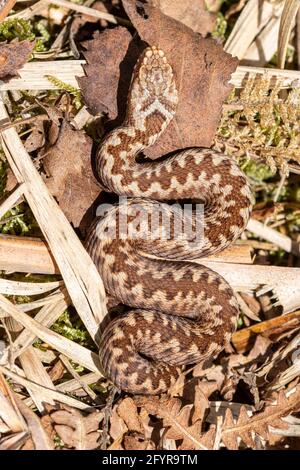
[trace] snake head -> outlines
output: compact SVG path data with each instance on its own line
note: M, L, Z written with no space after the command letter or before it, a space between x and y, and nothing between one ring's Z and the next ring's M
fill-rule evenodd
M145 49L138 62L133 77L128 102L128 122L134 123L135 127L145 130L144 125L147 118L156 117L159 113L161 130L165 129L168 124L175 114L178 101L178 93L176 87L175 80L172 68L162 50L154 45Z

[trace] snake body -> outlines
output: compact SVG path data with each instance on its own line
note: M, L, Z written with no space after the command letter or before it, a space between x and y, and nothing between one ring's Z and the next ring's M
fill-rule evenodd
M175 115L178 98L173 72L162 50L153 46L145 50L136 66L128 99L127 115L124 125L108 134L97 155L97 169L101 182L109 191L128 198L126 205L116 205L92 225L85 244L101 275L108 294L133 309L111 321L102 334L100 346L100 358L105 374L120 388L131 393L158 394L167 391L178 378L180 366L193 363L218 354L229 341L235 328L239 309L232 289L220 275L190 260L221 251L238 238L246 226L250 215L252 196L246 177L235 162L224 155L209 149L194 148L183 151L159 161L138 163L135 156L155 142ZM184 237L174 237L174 218L183 217L182 212L166 202L187 199L204 202L203 236L200 243L192 243ZM159 230L153 226L154 236L147 236L148 216L158 209L171 220L170 237L161 236L165 217L160 216ZM136 213L145 215L138 229L144 236L138 237L120 233L119 222L125 214L129 229L136 225ZM192 223L196 220L193 214Z

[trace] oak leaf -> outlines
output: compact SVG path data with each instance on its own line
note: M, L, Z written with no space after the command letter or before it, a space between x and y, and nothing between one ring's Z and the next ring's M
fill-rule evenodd
M180 148L193 147L210 147L220 119L222 105L232 88L228 82L238 63L238 59L224 52L221 46L214 39L202 37L180 22L163 14L159 9L149 5L143 5L139 2L132 0L123 0L123 5L127 14L138 32L141 39L151 45L155 44L163 50L173 69L175 76L179 94L179 102L176 115L159 141L145 153L151 157L156 157Z
M124 434L128 431L128 428L123 419L119 415L117 411L117 406L114 406L112 410L111 416L110 419L110 428L109 433L110 435L118 445L122 442ZM110 446L110 450L114 447Z
M84 43L86 50L83 54L88 64L83 66L86 76L77 78L85 103L92 114L106 113L110 119L114 119L119 115L122 121L124 118L128 92L130 84L131 76L135 63L140 53L138 47L133 44L130 45L132 37L125 27L118 27L111 30L105 30L102 34L96 33L93 39Z

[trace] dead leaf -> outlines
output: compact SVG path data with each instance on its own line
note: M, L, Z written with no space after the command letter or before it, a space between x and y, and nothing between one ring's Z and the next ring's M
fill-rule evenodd
M106 113L110 119L115 119L119 113L124 119L128 92L133 69L140 52L135 44L130 44L131 40L131 35L125 27L118 27L111 30L106 30L101 34L98 33L94 35L94 39L85 43L86 50L83 54L88 64L83 66L85 71L86 76L77 78L85 103L92 114Z
M79 450L91 450L97 448L99 445L98 440L100 436L98 431L99 425L103 418L103 414L96 411L86 416L83 415L83 413L76 409L66 405L61 405L62 410L55 411L50 415L55 424L54 426L56 431L59 436L67 446Z
M27 40L20 42L14 40L8 44L4 43L0 43L0 76L1 80L6 81L12 77L18 75L18 71L28 60L35 44L36 43Z
M61 127L58 139L54 145L48 150L46 155L43 160L44 168L49 177L46 181L47 186L50 191L57 199L61 208L69 220L76 227L78 227L88 208L90 208L96 199L100 192L100 188L93 174L91 163L91 158L92 140L85 132L78 130L74 130L67 121L64 121Z
M21 399L15 396L16 401L19 408L28 426L28 430L30 431L32 440L34 444L34 450L54 450L54 442L50 439L48 434L46 433L44 429L41 421L37 414L32 411Z
M11 191L16 187L18 183L16 178L13 172L10 168L7 169L6 178L6 183L5 190L9 192L10 191Z
M277 394L277 398L275 402L266 406L264 410L253 414L253 416L249 417L245 407L241 408L238 419L234 420L231 410L227 409L224 422L222 426L222 433L221 437L222 441L227 448L231 450L237 450L239 447L239 438L243 441L246 446L253 449L258 447L254 436L258 436L268 442L270 438L269 426L282 430L288 429L288 424L282 420L282 418L300 409L300 386L298 385L293 393L287 396L283 389Z
M195 31L205 36L214 30L217 16L215 13L212 13L208 10L206 0L152 0L152 5L160 9L165 14L179 21Z
M161 418L163 421L163 427L167 429L164 433L164 438L178 440L182 440L182 442L178 449L186 450L190 450L194 449L199 450L212 449L214 444L215 427L212 427L209 431L209 436L205 433L201 433L202 422L198 421L190 425L191 417L191 413L193 408L193 404L182 406L181 399L173 398L170 399L154 397L137 397L135 400L138 406L141 406L146 409L149 413Z
M114 440L115 441L121 442L125 433L129 430L128 429L123 419L118 415L117 410L118 406L114 406L112 410L111 416L110 419L110 432L109 430L110 435Z
M210 404L208 399L211 394L217 390L218 390L218 386L217 382L207 382L203 381L195 386L195 391L194 404L194 408L192 416L192 423L199 422L203 423L207 410L209 410Z
M125 450L155 450L155 446L154 445L151 441L147 440L142 440L137 438L133 436L125 436L124 440L124 444Z
M178 149L189 147L210 147L221 116L222 105L232 88L228 82L239 61L223 51L222 47L211 38L205 39L178 21L165 15L157 8L130 0L123 0L123 6L142 40L149 44L155 44L163 49L174 71L179 93L179 102L177 114L157 143L145 152L147 156L154 158ZM85 55L88 63L85 67L86 77L77 78L86 103L92 113L105 112L113 119L118 115L118 123L122 122L125 112L128 91L133 69L141 50L141 45L132 39L126 28L119 27L104 32L88 43Z
M45 143L45 139L44 124L42 121L37 121L32 131L25 141L24 146L27 151L29 153L39 149L43 147Z
M107 20L94 17L80 12L72 17L69 34L70 41L75 42L76 51L77 49L77 44L87 39L87 36L91 37L91 26L95 25L95 29L100 24L101 28L107 28L108 24ZM113 7L112 2L105 2L97 0L93 2L92 7L95 10L107 13L110 13Z
M138 414L137 407L132 398L128 397L121 401L121 402L118 406L117 410L118 414L124 421L129 431L135 431L133 432L143 433L143 428Z
M236 68L238 60L223 51L222 47L210 38L203 38L181 23L163 14L156 8L149 5L143 5L133 0L123 0L123 5L127 14L138 32L140 37L149 44L155 44L163 50L171 64L175 75L179 94L179 103L176 115L159 141L145 153L153 158L180 148L193 147L210 147L220 119L223 101L225 100L232 88L228 83L233 72Z

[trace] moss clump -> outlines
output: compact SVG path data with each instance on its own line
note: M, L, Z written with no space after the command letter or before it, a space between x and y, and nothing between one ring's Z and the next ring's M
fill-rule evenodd
M51 75L46 75L47 78L51 83L70 94L72 97L72 104L74 105L77 110L81 108L83 104L82 102L82 98L81 93L79 89L70 85Z
M50 35L45 27L42 22L36 22L34 26L30 21L20 18L16 18L14 19L9 19L5 21L0 24L0 41L11 41L14 39L36 41L34 51L39 52L47 51L46 42L50 40ZM38 37L39 34L42 37Z
M69 339L75 342L87 347L91 347L91 339L89 335L84 326L78 317L74 318L67 309L52 326L51 329L56 332Z
M273 83L262 75L260 78L249 78L241 91L237 90L232 94L228 102L231 106L228 110L225 106L221 123L216 141L223 144L229 153L234 153L240 156L253 157L261 159L274 171L279 167L284 168L291 159L300 163L299 149L300 143L300 86L284 91L280 91L280 81Z
M225 41L227 26L227 22L224 16L220 11L217 15L217 17L214 31L212 33L212 37L216 39L220 39L223 41Z

